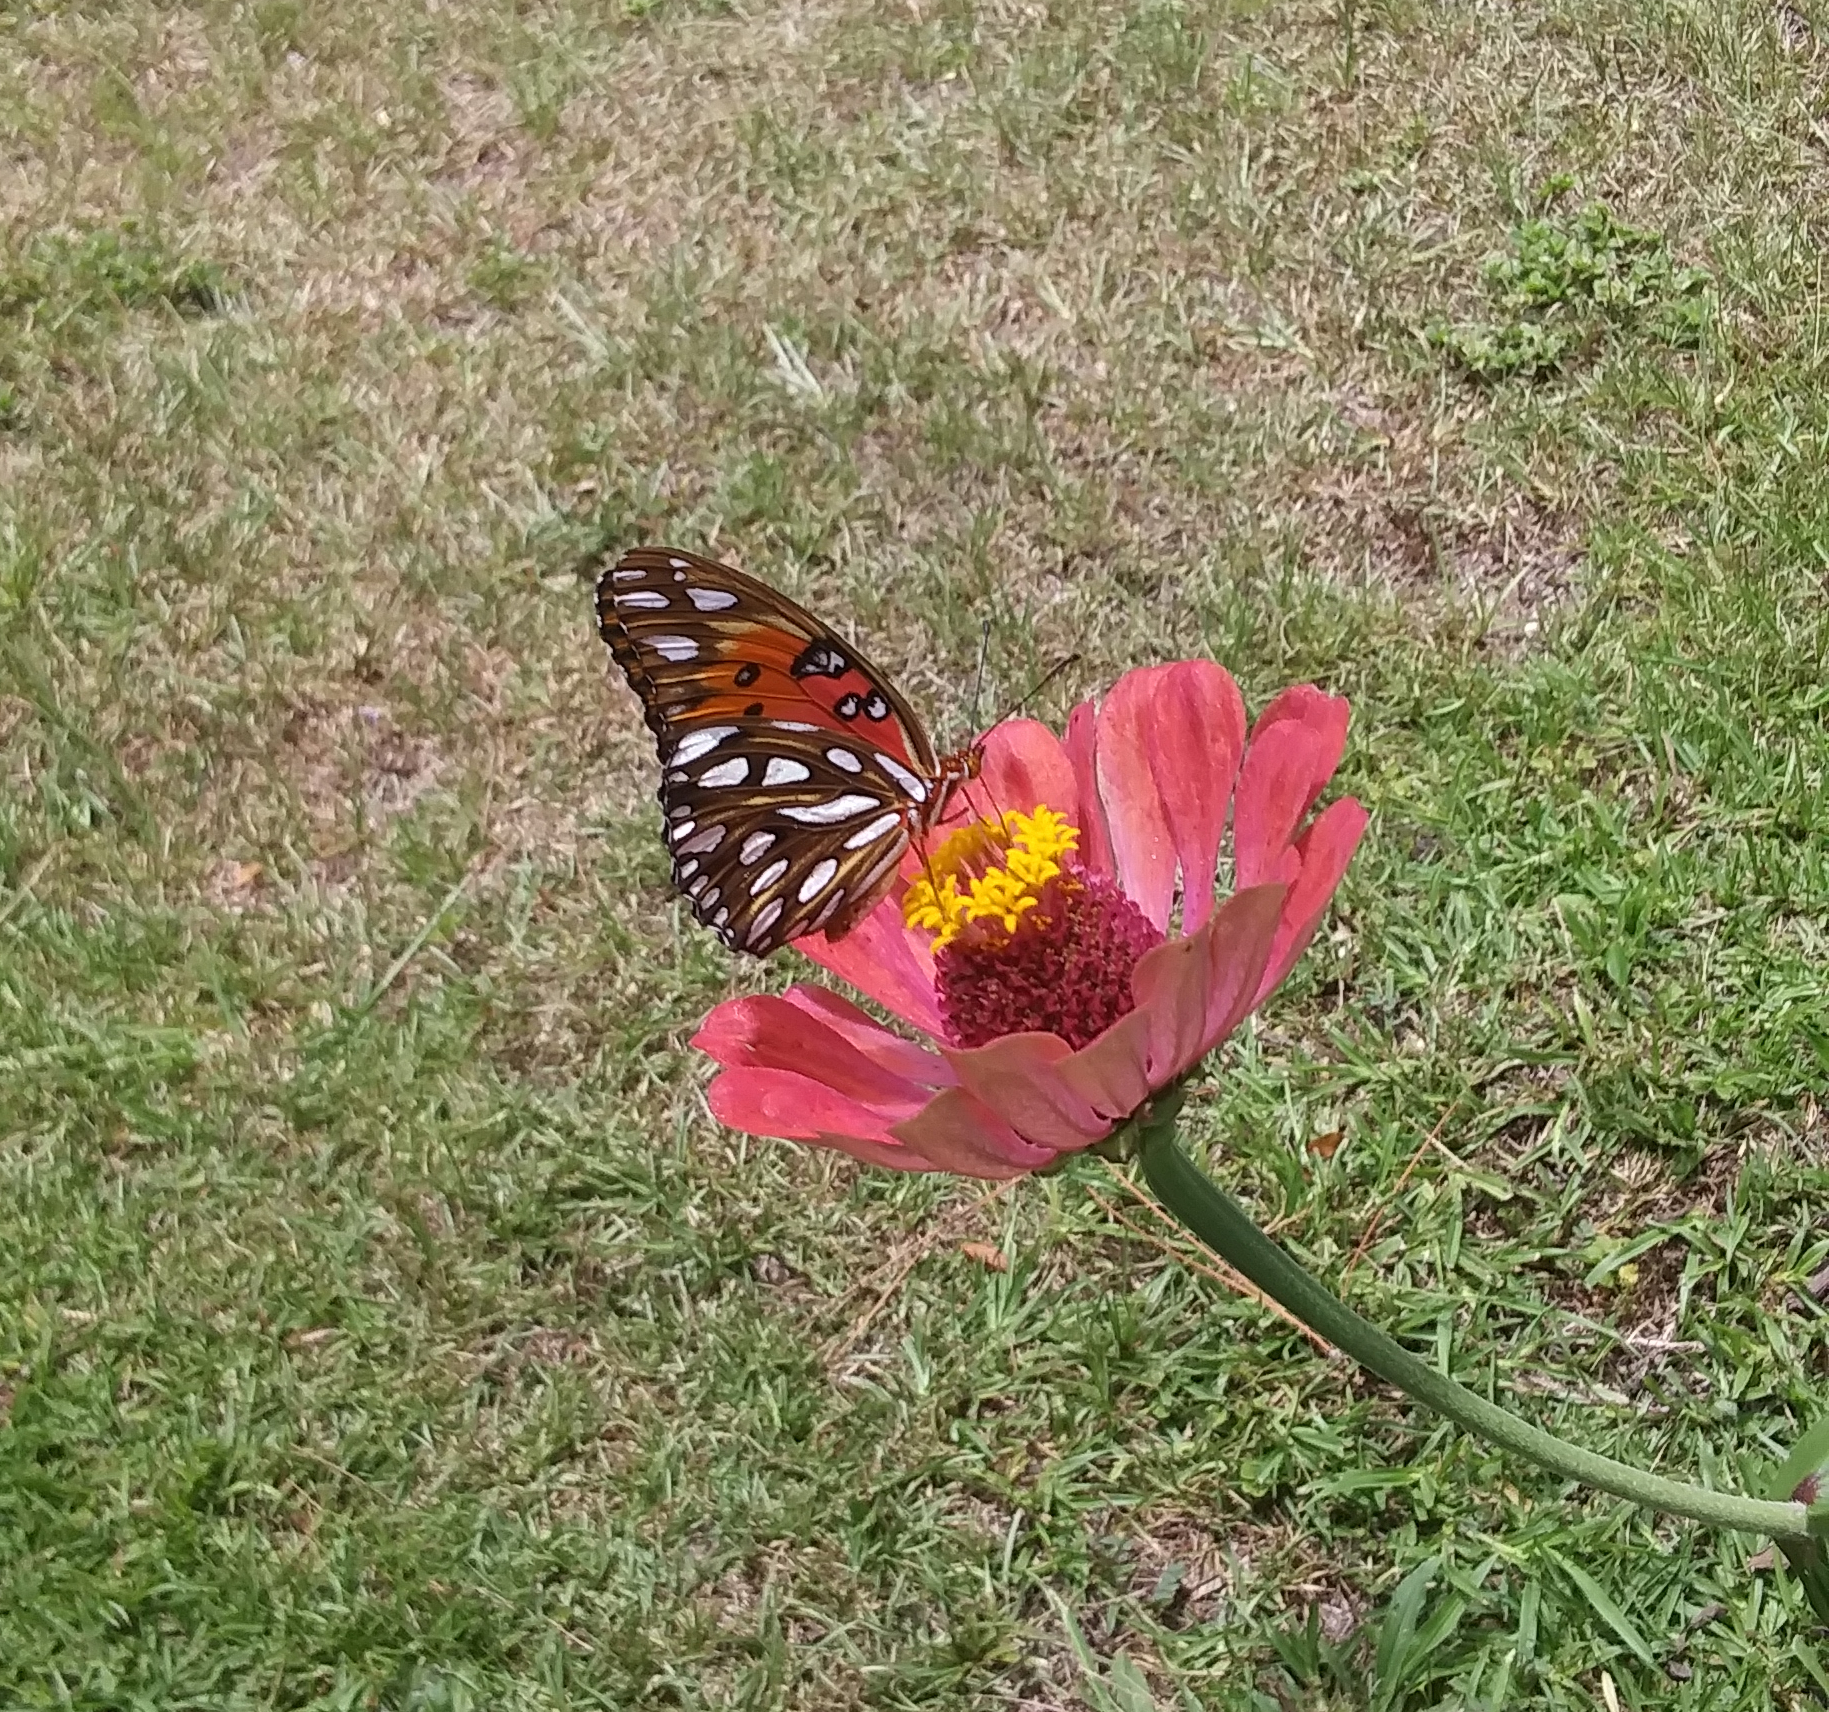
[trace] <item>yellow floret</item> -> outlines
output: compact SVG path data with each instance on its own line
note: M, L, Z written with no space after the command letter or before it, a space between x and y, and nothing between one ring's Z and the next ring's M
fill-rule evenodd
M928 874L912 883L903 900L904 921L912 928L932 934L934 950L944 947L970 922L995 919L1013 933L1023 914L1035 907L1043 886L1062 872L1061 858L1076 848L1081 834L1065 817L1042 805L1031 814L1010 812L997 819L986 819L953 833L928 859Z

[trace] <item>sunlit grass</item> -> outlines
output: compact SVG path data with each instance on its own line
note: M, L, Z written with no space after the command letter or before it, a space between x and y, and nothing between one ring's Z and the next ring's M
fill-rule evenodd
M1056 1598L1097 1655L1131 1654L1163 1706L1570 1707L1680 1705L1754 1709L1802 1703L1804 1615L1754 1550L1574 1495L1422 1416L1117 1224L1095 1169L1007 1190L892 1178L713 1126L687 1038L716 999L793 973L733 964L667 893L648 736L592 635L586 553L663 538L731 557L857 630L948 741L960 735L987 620L994 706L1071 651L1049 715L1136 663L1201 652L1228 663L1253 703L1304 677L1355 699L1345 784L1375 809L1369 840L1304 966L1191 1105L1190 1136L1324 1276L1349 1279L1354 1301L1469 1382L1607 1453L1735 1486L1823 1406L1810 1278L1823 1263L1824 560L1821 44L1804 7L898 5L447 4L23 7L1 20L0 403L0 1701L31 1707L1074 1707L1085 1685ZM1433 1557L1412 1646L1387 1642L1400 1585ZM1555 248L1594 205L1600 272ZM1503 259L1561 257L1527 303ZM1656 255L1624 310L1593 287Z

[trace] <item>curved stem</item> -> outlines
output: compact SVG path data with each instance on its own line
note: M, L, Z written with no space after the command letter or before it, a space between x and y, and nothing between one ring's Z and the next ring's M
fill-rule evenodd
M1346 1305L1266 1235L1233 1199L1208 1180L1179 1149L1174 1138L1175 1111L1180 1102L1171 1095L1141 1121L1141 1161L1145 1177L1163 1205L1232 1266L1306 1324L1383 1379L1467 1429L1556 1473L1644 1506L1716 1526L1785 1539L1809 1534L1805 1504L1751 1499L1711 1491L1651 1474L1570 1444L1459 1385L1413 1355Z

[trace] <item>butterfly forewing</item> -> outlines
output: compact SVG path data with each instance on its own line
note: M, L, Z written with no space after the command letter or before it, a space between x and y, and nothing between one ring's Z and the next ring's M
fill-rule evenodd
M873 907L891 883L912 836L938 821L953 787L975 767L976 753L941 764L907 704L856 648L780 594L738 571L678 550L638 548L602 573L596 594L600 627L656 735L662 770L660 793L675 881L700 919L732 947L761 956L813 931L837 938Z
M597 603L600 627L617 660L642 698L650 726L660 735L676 721L775 719L810 721L855 736L924 775L934 772L935 756L920 723L887 679L852 645L785 596L743 573L689 553L665 549L635 549L599 578Z

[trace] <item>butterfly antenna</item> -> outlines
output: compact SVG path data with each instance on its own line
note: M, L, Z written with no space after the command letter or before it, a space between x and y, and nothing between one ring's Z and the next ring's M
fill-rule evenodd
M1021 712L1043 688L1064 670L1078 661L1081 656L1077 651L1065 656L1056 662L1013 704L993 722L986 732ZM976 782L990 804L994 816L1000 827L1007 826L1006 813L983 777ZM977 741L981 746L983 739L982 733Z
M1004 848L1008 849L1008 819L1005 811L987 781L980 779L979 785L992 810L992 814L989 818L995 820L997 829L995 836L997 842Z
M980 652L970 710L969 726L976 731L978 713L985 676L991 627L988 618L982 623Z
M1078 662L1081 657L1078 652L1073 652L1058 660L1013 704L993 722L994 726L1016 716L1055 678L1070 666Z

